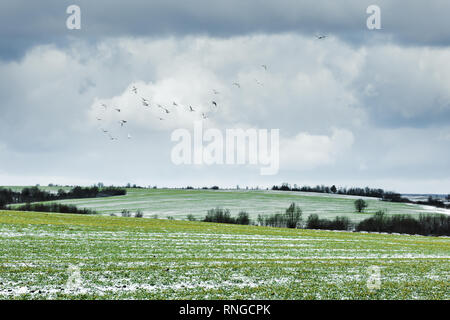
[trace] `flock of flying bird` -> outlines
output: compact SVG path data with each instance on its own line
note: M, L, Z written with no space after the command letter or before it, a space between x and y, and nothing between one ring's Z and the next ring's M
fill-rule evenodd
M162 114L166 115L172 113L169 109L165 107L160 104L154 104L157 108L161 109ZM141 97L141 102L144 107L153 108L148 98ZM109 131L101 127L101 131L108 136L110 140L118 140L118 137L113 137ZM119 125L123 128L129 121L122 119L118 121ZM134 85L131 90L136 96L138 93L138 89ZM196 112L196 108L195 110L190 104L188 107L188 112ZM218 108L218 103L214 100L211 102L213 107ZM108 110L108 106L104 103L100 105L105 111ZM123 110L115 106L113 110L119 113ZM204 112L201 113L203 119L207 119L208 115ZM181 106L175 101L171 104L175 107L179 107ZM167 119L160 116L156 116L161 122ZM221 93L216 90L213 90L213 94L217 95ZM97 116L97 121L103 121L103 119ZM127 138L130 139L133 137L128 133ZM240 86L237 82L236 84L240 89Z
M166 115L172 113L169 109L159 104L154 105L160 109L162 113ZM141 102L144 107L152 108L149 100L141 96ZM101 131L108 136L110 140L118 140L118 137L113 137L109 131L101 127ZM122 129L129 121L122 119L118 121ZM134 85L131 90L132 94L138 95L138 88ZM214 108L218 108L218 104L215 99L211 101L211 106ZM327 35L318 35L315 37L319 40L327 39ZM190 104L187 109L188 112L198 112ZM241 86L240 83L234 81L233 85L240 90ZM123 110L117 107L113 107L113 110L119 113ZM207 119L208 115L204 112L202 112L201 115L203 119ZM172 103L173 107L182 107L175 101ZM104 103L100 105L106 111L109 107ZM260 66L266 71L268 71L268 66L264 64ZM218 95L221 93L214 89L212 91L214 95ZM256 79L254 80L258 85L263 86L261 82ZM161 121L166 120L161 116L156 117ZM131 139L132 137L128 132L127 139ZM104 119L97 117L98 122Z

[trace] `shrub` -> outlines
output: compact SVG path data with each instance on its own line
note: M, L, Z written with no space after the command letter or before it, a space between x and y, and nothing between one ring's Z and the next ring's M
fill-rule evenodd
M236 224L244 225L248 225L250 224L250 220L249 215L247 212L241 211L238 215L235 221Z
M308 217L305 228L306 227L308 229L322 229L322 226L321 221L318 216L317 214L312 214Z
M292 203L286 210L285 214L286 218L286 226L289 228L297 228L299 225L301 221L302 211L295 203Z
M124 217L131 217L131 212L129 210L123 209L121 213L121 216Z
M365 231L380 232L385 229L386 224L385 219L386 221L386 217L385 212L381 211L377 211L373 216L362 221L356 226L356 230L359 231Z
M207 211L207 215L205 217L203 221L206 222L227 223L235 223L235 220L231 217L230 210L226 209L219 208L215 208Z
M334 230L349 230L353 229L353 225L349 219L350 218L337 216L333 220L325 219L320 219L317 214L313 214L308 217L305 228L309 229L313 229Z
M286 210L284 214L280 213L269 215L258 215L258 224L262 226L266 226L286 228L295 228L300 227L302 211L295 203L292 203Z
M138 209L135 214L135 218L143 218L144 215L142 210L140 209Z
M283 228L287 227L286 218L284 214L278 213L277 214L267 215L258 215L258 224L262 226L267 226Z
M190 221L196 221L196 219L193 214L188 214L187 216L187 220Z
M348 217L342 216L343 217L338 216L333 220L332 220L330 224L331 230L348 230L353 229L353 225Z
M203 220L205 222L225 223L234 224L250 225L251 221L247 212L242 212L244 211L239 212L238 216L236 217L232 217L229 209L216 208L207 211L207 214Z

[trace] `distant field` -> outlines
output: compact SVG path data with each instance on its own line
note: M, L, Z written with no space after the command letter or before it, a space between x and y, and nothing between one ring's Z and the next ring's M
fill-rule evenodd
M66 299L70 298L89 299L450 299L450 238L444 238L286 229L150 219L0 211L0 299ZM380 288L371 291L367 286L369 267L380 267ZM77 290L67 288L69 265L79 268L80 282Z
M201 218L205 216L207 210L216 207L229 208L233 215L237 215L240 210L247 211L253 219L259 214L269 214L283 212L293 202L299 204L303 211L304 218L313 213L318 214L322 217L332 218L338 215L350 217L355 222L366 218L368 213L373 213L379 210L386 210L388 214L415 214L436 212L440 209L426 208L422 206L408 204L384 202L373 198L365 198L369 205L366 214L355 213L354 202L358 197L312 193L253 190L192 190L170 189L128 189L126 196L59 201L62 203L73 204L83 208L93 209L103 214L119 214L124 208L134 212L138 209L142 210L147 218L155 214L162 218L171 216L177 219L185 219L188 214Z

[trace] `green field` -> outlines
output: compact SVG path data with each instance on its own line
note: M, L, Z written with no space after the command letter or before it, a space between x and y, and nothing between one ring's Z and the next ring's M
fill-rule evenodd
M450 238L285 229L167 220L4 211L0 213L0 299L65 299L70 298L105 299L450 299ZM380 267L381 280L379 289L369 290L367 283L371 266ZM80 281L76 289L66 287L69 266L79 267Z
M367 218L367 214L382 210L386 210L388 214L416 214L433 212L433 210L425 209L421 206L401 203L384 202L374 198L365 198L369 205L366 214L355 213L354 202L358 197L314 193L253 190L196 190L174 189L127 189L127 195L115 197L69 200L59 201L68 204L74 204L81 208L93 209L103 214L114 214L119 215L124 208L133 212L140 208L146 217L156 215L160 218L171 216L177 219L185 219L189 213L199 218L203 218L207 210L217 207L227 208L231 210L232 215L237 215L239 211L243 210L249 213L252 218L256 218L258 214L270 214L282 212L293 202L297 203L303 211L304 218L313 213L319 214L321 217L332 218L336 216L347 216L354 221L358 221Z

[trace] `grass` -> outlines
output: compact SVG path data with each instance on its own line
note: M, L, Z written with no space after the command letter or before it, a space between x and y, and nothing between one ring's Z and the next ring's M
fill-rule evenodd
M320 218L332 219L337 216L345 216L354 221L360 221L379 210L386 210L387 214L410 214L417 215L421 213L429 213L433 211L418 205L385 202L372 198L365 198L369 205L365 213L355 213L354 201L360 197L312 193L256 190L193 190L171 189L127 189L127 195L114 197L86 199L81 199L57 201L61 203L75 205L81 208L88 208L106 215L113 213L118 215L124 209L134 212L139 209L144 212L144 217L149 217L155 214L161 218L171 216L177 219L186 219L187 214L191 214L197 218L204 218L208 210L216 207L229 208L232 215L237 215L239 211L247 211L252 219L256 219L258 214L270 214L282 212L293 202L297 203L302 209L304 218L311 214L318 214Z
M241 299L450 299L450 266L450 238L284 229L181 221L29 212L0 211L0 299ZM78 290L68 290L65 285L70 276L67 272L70 265L79 267L82 280ZM370 266L378 266L381 270L381 288L372 292L367 287Z

